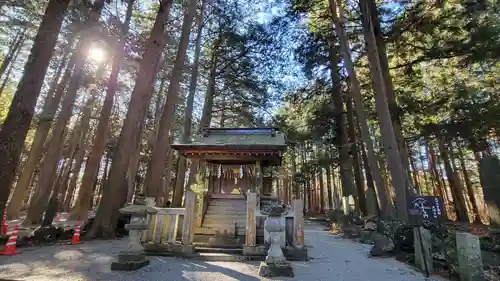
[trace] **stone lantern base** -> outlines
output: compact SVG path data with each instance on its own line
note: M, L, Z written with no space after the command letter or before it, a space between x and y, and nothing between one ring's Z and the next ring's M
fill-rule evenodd
M144 253L138 253L136 254L119 254L118 257L118 261L112 262L111 266L111 270L130 271L138 270L139 269L148 265L149 265L150 261L146 258Z
M290 263L286 262L272 263L261 262L259 268L259 276L264 277L294 277L293 269Z

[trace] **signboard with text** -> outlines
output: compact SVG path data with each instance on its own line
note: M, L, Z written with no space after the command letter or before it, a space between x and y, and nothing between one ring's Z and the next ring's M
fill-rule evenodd
M410 196L408 199L408 213L410 221L439 221L443 218L444 214L443 209L443 204L441 198L434 196Z

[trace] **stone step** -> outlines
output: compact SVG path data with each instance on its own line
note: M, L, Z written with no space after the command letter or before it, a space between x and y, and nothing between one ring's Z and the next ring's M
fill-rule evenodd
M246 205L242 205L224 204L209 204L207 208L208 209L224 209L241 210L246 211Z
M212 215L206 215L203 221L211 220L220 221L247 221L247 220L246 216L230 216Z
M246 221L246 215L230 215L226 216L218 214L206 214L203 221L210 220L214 220L233 221Z
M215 235L217 229L218 230L222 228L215 227L217 228L207 227L205 225L201 227L195 227L194 231L195 237L195 241L203 241L208 242L208 239L214 235ZM237 235L239 236L243 236L245 235L246 227L240 227L242 228L237 228ZM234 232L234 229L230 229L233 230Z
M260 261L265 260L265 256L244 256L240 254L236 254L216 253L199 253L191 257L193 259L207 261L233 262L245 261L248 260L255 260Z
M245 195L239 194L211 194L210 196L211 200L245 200Z
M237 248L231 247L213 247L212 248L210 244L202 245L197 245L195 244L196 251L200 253L216 253L235 254L241 254L243 253L243 249L241 247Z
M205 228L209 228L223 232L224 230L228 230L229 231L234 232L234 228L235 229L237 229L238 233L244 234L242 233L244 233L246 229L246 225L243 225L239 224L235 227L234 225L229 224L225 225L227 224L204 223L203 226Z
M217 205L208 205L207 209L227 209L242 210L246 211L246 206L230 205L231 204L224 205L221 204Z
M203 224L208 224L206 223L212 224L231 225L237 224L242 225L246 225L246 219L242 218L238 219L227 219L206 217L203 221Z
M234 216L246 216L246 211L234 209L218 209L208 208L205 214L206 217L206 215L210 215L227 216L225 215Z

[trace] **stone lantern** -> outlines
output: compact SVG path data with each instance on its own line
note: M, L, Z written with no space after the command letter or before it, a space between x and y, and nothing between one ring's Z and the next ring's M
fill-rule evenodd
M268 215L264 227L266 231L270 233L270 246L265 262L261 262L259 269L259 276L266 277L293 277L293 270L290 264L286 259L281 248L281 234L285 231L285 227L282 223L282 218L285 213L285 209L281 206L277 205L273 205L261 213Z
M125 226L129 231L129 243L127 248L118 255L118 261L111 263L111 270L126 270L130 271L139 269L149 264L149 260L145 258L144 248L141 244L141 238L145 230L148 230L148 223L147 219L148 215L157 213L156 209L150 206L147 206L143 196L136 196L136 199L133 204L125 207L119 210L121 214L130 214L131 218L130 223Z

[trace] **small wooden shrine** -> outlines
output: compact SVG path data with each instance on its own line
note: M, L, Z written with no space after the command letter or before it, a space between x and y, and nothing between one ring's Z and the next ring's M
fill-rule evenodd
M265 177L266 171L272 167L281 165L283 151L286 147L284 135L274 128L209 128L203 131L203 135L192 143L184 144L175 144L171 147L189 159L197 158L205 163L205 171L204 180L209 194L244 194L250 191L265 195L271 195L272 180L270 176Z
M189 159L199 159L200 167L196 182L186 193L184 208L158 208L158 213L152 218L147 237L149 251L170 251L180 236L185 254L186 247L193 247L195 252L222 249L233 248L248 256L265 253L265 245L268 234L264 230L264 222L267 216L261 212L265 205L282 203L277 196L272 196L272 169L281 165L283 153L286 147L284 135L275 128L207 128L199 138L190 143L173 144L172 148ZM292 203L292 210L283 218L283 224L287 226L287 230L283 235L283 246L287 245L295 249L303 249L303 200L295 199Z

